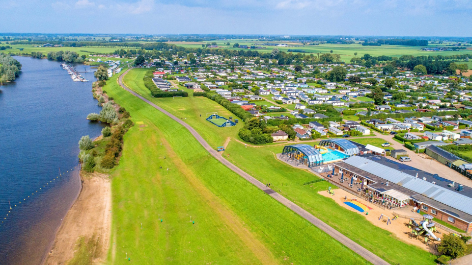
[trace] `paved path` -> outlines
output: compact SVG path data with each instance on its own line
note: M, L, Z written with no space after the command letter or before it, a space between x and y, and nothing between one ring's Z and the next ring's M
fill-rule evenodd
M206 142L198 132L189 125L170 113L128 88L124 84L122 79L130 69L129 69L119 77L118 81L121 87L166 115L185 127L212 156L234 172L242 177L258 188L308 221L335 239L373 264L388 264L388 263L342 234L308 212L268 187L233 164L224 158Z

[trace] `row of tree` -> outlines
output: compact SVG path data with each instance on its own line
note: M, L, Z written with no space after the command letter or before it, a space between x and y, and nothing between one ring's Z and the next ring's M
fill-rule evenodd
M52 60L58 61L58 62L75 63L82 63L86 57L85 55L79 56L79 54L75 52L71 51L59 51L57 52L49 52L47 55L47 59Z

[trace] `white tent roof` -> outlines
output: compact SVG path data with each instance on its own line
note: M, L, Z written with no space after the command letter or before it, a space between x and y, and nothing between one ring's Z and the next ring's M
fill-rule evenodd
M391 189L387 191L382 194L387 195L396 199L399 201L404 201L410 199L410 196L407 195L396 190L392 189Z
M364 147L367 149L373 151L373 152L382 154L385 153L385 150L381 148L368 144Z

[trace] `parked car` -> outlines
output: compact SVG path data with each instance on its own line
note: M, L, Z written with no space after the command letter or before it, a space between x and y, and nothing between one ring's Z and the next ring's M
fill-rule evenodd
M381 145L382 147L386 147L390 146L390 143L386 142Z
M347 134L342 136L344 137L342 138L347 138L351 136Z
M392 135L396 135L397 133L398 132L391 131L390 134Z
M411 160L412 159L406 156L402 156L401 158L400 156L400 161L403 162L410 162Z

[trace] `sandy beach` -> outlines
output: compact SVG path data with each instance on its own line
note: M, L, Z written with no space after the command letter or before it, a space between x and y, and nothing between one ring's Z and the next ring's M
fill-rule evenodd
M86 242L93 241L93 245L100 249L95 251L99 256L94 258L93 263L101 263L106 257L109 245L109 239L111 224L111 187L109 178L107 175L95 173L89 174L81 172L82 186L80 194L62 222L57 234L52 248L44 264L52 265L61 264L66 264L73 258L78 248L78 244L81 238Z

